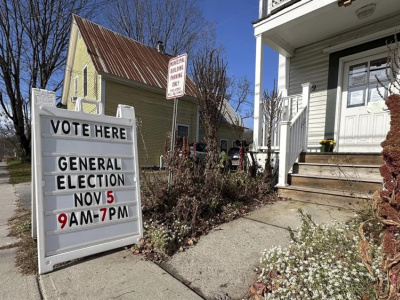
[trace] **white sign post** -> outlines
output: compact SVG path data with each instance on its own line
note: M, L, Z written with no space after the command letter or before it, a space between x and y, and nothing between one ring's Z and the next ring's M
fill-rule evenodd
M168 67L168 73L167 86L166 99L174 99L173 113L173 117L171 135L171 139L170 148L173 153L174 149L175 140L176 132L177 112L178 102L178 98L184 96L185 92L186 73L187 63L187 53L173 58L169 60ZM168 186L172 181L172 171L170 168L168 178Z
M133 108L119 107L119 117L83 113L85 99L78 99L76 104L80 111L68 111L40 103L40 90L33 90L34 122L33 132L34 160L34 175L39 265L39 274L52 271L55 264L139 242L143 234L137 149L136 123ZM98 103L91 99L90 104Z

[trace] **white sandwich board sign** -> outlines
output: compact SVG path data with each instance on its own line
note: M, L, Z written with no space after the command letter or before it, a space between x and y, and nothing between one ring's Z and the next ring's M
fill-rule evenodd
M187 53L170 59L168 66L167 92L166 97L167 99L171 99L178 98L184 96L185 92L186 73L187 63Z
M143 235L137 150L136 124L133 107L119 106L117 117L103 116L100 101L77 99L78 111L70 111L57 108L48 101L43 101L44 96L49 98L49 92L33 88L32 94L33 104L33 137L34 171L33 178L37 227L37 237L40 274L52 271L55 264L139 242ZM89 114L82 111L86 101L99 106L100 114Z

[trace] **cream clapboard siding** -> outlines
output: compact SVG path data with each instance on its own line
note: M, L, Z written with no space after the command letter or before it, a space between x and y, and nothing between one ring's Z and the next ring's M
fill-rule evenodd
M326 107L327 95L328 74L329 60L329 54L324 54L323 49L350 41L357 37L361 37L366 34L370 34L384 30L400 24L399 16L394 16L384 20L342 34L295 50L295 55L290 60L289 82L288 95L301 94L301 83L311 82L316 87L315 91L311 92L310 107L310 114L308 144L309 147L319 147L319 141L324 138L325 128Z
M87 65L87 89L88 95L85 97L94 100L100 100L100 78L97 73L92 62L89 54L88 54L86 46L80 34L78 33L75 55L72 66L66 66L71 69L69 73L70 79L70 87L69 85L67 108L70 110L75 110L75 103L71 102L71 97L74 96L74 91L75 77L78 76L78 97L83 97L83 68ZM84 107L84 111L90 113L95 113L95 105L86 104Z
M309 46L297 49L296 48L295 56L291 58L290 64L289 87L288 95L301 94L302 90L301 84L309 82L313 85L317 85L315 91L311 93L310 106L310 116L308 136L308 147L319 147L319 141L324 138L325 127L326 105L327 87L328 73L329 55L323 53L323 49L327 45L309 45Z
M150 166L159 165L159 160L164 151L164 145L167 133L171 132L173 109L173 100L167 100L164 95L154 93L141 89L135 88L109 81L106 82L105 105L105 114L115 116L115 114L118 104L130 105L134 107L137 119L137 123L139 162L140 166ZM178 109L177 124L189 125L189 137L190 141L194 141L196 137L197 111L197 107L195 103L190 101L180 99L178 102Z

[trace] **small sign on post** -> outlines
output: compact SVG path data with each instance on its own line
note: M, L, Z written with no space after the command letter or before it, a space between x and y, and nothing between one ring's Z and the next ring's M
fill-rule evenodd
M187 53L173 58L169 60L168 67L167 92L166 97L167 99L171 99L178 98L184 96L185 92L186 73L187 63Z
M170 148L173 153L174 149L177 117L178 98L184 96L185 92L186 75L187 61L187 53L173 58L169 60L168 67L168 73L167 84L166 99L174 99L173 113L173 117L171 135L171 144ZM168 178L168 185L170 185L172 181L172 171L170 168Z
M41 95L48 96L45 92L33 89L33 121L34 172L33 181L35 196L35 209L37 224L39 274L50 272L55 264L128 245L137 243L143 235L140 194L136 126L134 111L133 107L119 107L118 117L103 116L99 105L99 114L84 113L82 108L86 105L100 104L93 100L78 98L80 111L67 111L42 102Z

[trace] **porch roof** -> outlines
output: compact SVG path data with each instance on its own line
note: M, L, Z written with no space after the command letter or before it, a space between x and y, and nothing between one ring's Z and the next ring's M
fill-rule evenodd
M360 1L354 1L351 5L345 6L339 6L337 0L303 0L299 1L294 1L292 5L288 6L273 14L260 19L253 23L255 36L262 34L264 43L281 54L287 57L293 56L295 49L310 44L337 36L349 31L358 29L388 18L400 15L400 5L398 0ZM371 15L360 19L357 14L364 10L367 5L375 5L375 9Z

